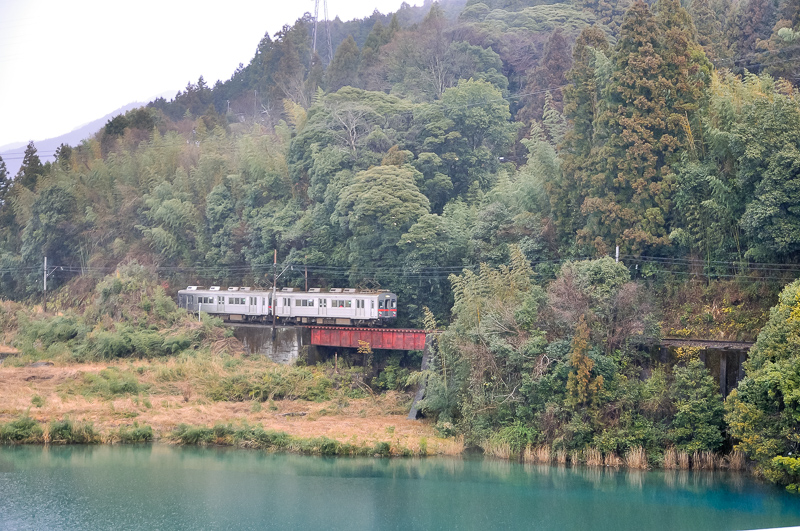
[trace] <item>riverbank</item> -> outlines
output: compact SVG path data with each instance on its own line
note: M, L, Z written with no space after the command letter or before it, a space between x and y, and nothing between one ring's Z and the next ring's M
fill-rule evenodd
M429 421L407 419L412 394L393 391L377 394L362 384L358 370L280 366L265 359L196 353L167 359L113 361L97 363L9 366L24 360L11 358L0 368L0 438L4 442L53 443L64 442L66 422L79 436L77 442L130 442L152 440L180 444L215 444L314 453L369 455L459 455L465 447L460 439L438 437Z
M157 441L170 444L228 446L321 455L367 455L396 456L461 455L465 448L463 438L443 438L429 420L408 420L411 392L388 391L376 394L364 381L362 368L337 368L327 365L312 367L279 365L263 357L195 352L173 357L142 360L111 360L101 363L70 363L64 360L34 362L12 351L0 369L0 443L11 444L127 443ZM724 456L707 452L686 453L667 449L663 456L647 456L643 448L633 448L623 456L589 447L580 452L552 451L547 445L514 450L508 443L485 441L481 446L487 456L536 464L563 464L644 469L719 469L744 470L747 464L741 451Z

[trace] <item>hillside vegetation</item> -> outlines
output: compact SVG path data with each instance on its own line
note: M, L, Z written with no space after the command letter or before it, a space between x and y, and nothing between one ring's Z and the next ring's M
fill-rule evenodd
M269 286L276 249L287 285L309 285L389 288L400 296L399 326L445 327L431 371L425 409L440 431L511 455L544 450L580 462L644 455L644 463L684 462L676 456L728 450L738 442L777 481L796 484L796 464L768 461L725 421L710 375L689 351L674 369L654 362L649 350L661 335L753 340L771 317L767 311L800 268L800 103L797 92L800 15L797 2L764 0L565 2L472 0L403 8L392 15L334 24L336 51L312 50L310 16L260 41L252 61L212 88L201 77L170 101L159 100L109 121L98 134L77 146L60 146L56 162L42 166L31 143L19 174L11 180L0 166L0 294L8 300L31 301L41 295L42 257L58 268L48 282L56 315L36 316L28 309L4 313L18 328L13 340L24 356L53 356L83 361L123 357L169 357L223 339L211 319L197 324L164 302L185 284ZM769 410L757 397L770 396L779 412L794 392L792 386L738 395L759 411ZM113 276L126 267L143 267L164 286L145 290ZM797 450L797 424L789 422L790 447L771 445L765 455L784 458ZM113 301L123 293L135 303L126 313L114 309ZM728 419L741 418L743 406L733 405ZM752 361L749 371L763 370L765 362Z

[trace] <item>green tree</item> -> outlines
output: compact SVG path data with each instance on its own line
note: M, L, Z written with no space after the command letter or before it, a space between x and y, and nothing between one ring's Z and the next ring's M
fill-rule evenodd
M722 23L717 16L711 5L710 0L692 0L688 8L697 31L697 41L703 48L707 57L713 60L724 58L727 54L725 50L725 41Z
M609 257L599 259L569 262L563 265L558 277L548 286L550 331L556 337L571 337L581 320L585 320L591 334L591 344L603 348L607 356L618 350L652 343L658 335L658 325L654 318L654 310L648 296L640 286L630 280L630 273L625 265Z
M429 201L416 187L417 173L411 166L377 166L368 170L357 173L350 184L341 191L336 208L336 214L342 227L348 230L348 262L355 273L360 269L369 270L377 265L384 267L398 262L401 236L424 215L429 212ZM379 280L387 281L390 276Z
M9 188L11 183L8 172L7 167L4 161L0 155L0 209L5 203Z
M62 170L68 171L71 169L72 163L71 159L73 150L69 145L63 143L56 149L55 156L55 162Z
M44 167L37 153L37 150L32 140L27 145L24 154L22 164L15 178L15 182L24 187L33 191L39 179L43 175Z
M741 221L742 228L752 237L753 245L750 254L759 257L767 257L772 256L795 259L800 255L800 210L798 206L800 199L800 150L797 145L788 144L768 159L767 169L755 190L756 197L748 204Z
M745 364L745 377L727 398L725 419L728 425L730 435L737 441L736 448L746 452L770 480L797 490L800 486L800 460L796 457L800 448L800 354L800 281L795 281L785 287L780 296L778 304L771 309L769 320L762 330Z
M350 34L338 47L334 56L333 60L328 67L326 74L326 86L330 92L334 92L344 86L351 86L358 87L359 83L357 77L359 66L360 52L356 43Z
M574 407L581 406L596 405L597 395L602 391L604 380L602 374L592 378L592 369L595 363L586 355L589 348L589 330L583 315L578 322L571 346L570 359L570 364L573 370L569 375L567 382L568 404Z
M580 33L573 48L573 67L565 76L571 82L564 90L564 116L568 124L560 151L563 167L563 181L551 181L550 195L553 220L565 240L572 241L576 232L584 223L581 209L593 170L593 151L600 147L595 130L604 100L603 95L607 80L603 74L609 69L610 46L604 32L595 26L587 26Z
M426 123L422 150L436 153L444 162L447 174L452 179L454 195L465 194L475 182L485 189L489 187L488 177L499 167L499 157L505 154L511 144L516 127L510 120L509 105L497 88L488 82L476 80L462 81L457 86L448 89L443 93L440 104L428 107L414 119Z
M717 451L723 442L723 418L724 410L722 398L719 394L717 384L701 360L692 358L685 366L679 366L674 369L674 381L670 388L670 394L676 411L671 424L669 433L677 448L686 452L705 451Z
M738 4L728 28L729 42L732 46L735 59L734 64L740 72L745 69L758 74L761 70L761 64L766 56L760 43L769 41L774 26L777 21L778 14L773 0L748 0Z
M667 225L671 215L674 178L670 165L676 162L677 154L687 149L690 154L695 148L690 125L695 117L688 114L697 110L699 97L709 80L701 71L701 65L707 63L701 49L693 44L690 18L674 0L664 0L659 6L659 19L653 16L646 4L637 0L626 16L615 51L614 66L607 92L608 106L599 121L607 136L605 143L593 158L597 175L593 176L581 210L587 217L587 224L580 232L581 239L602 253L618 243L625 251L636 252L668 245Z
M517 120L527 123L542 119L546 93L550 95L557 109L561 110L563 100L562 89L567 83L566 75L572 65L572 59L569 45L566 38L560 29L556 29L551 34L545 45L543 54L539 64L529 75L523 92L530 95L522 99L523 105L516 115Z

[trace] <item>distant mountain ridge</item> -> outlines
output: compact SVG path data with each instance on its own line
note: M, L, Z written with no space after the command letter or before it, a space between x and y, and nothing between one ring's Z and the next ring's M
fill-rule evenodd
M42 163L54 161L56 149L63 143L73 147L79 144L83 140L89 138L102 128L109 120L132 109L148 105L148 101L143 102L133 102L125 105L109 113L102 117L87 123L63 135L57 137L41 140L33 140ZM27 142L17 142L0 146L0 155L5 163L10 176L16 175L22 163ZM175 92L166 92L151 99L168 96L173 97Z

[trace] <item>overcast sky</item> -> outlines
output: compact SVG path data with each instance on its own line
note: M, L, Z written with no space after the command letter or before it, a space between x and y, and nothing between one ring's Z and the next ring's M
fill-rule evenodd
M313 12L315 0L192 0L139 0L135 1L91 0L0 0L0 146L59 136L131 102L146 101L167 91L176 92L202 75L210 87L219 79L227 81L240 63L247 64L254 55L257 44L267 31L273 36L285 24L291 24L305 12ZM376 8L383 13L397 11L403 0L328 0L328 12L331 20L337 15L343 20L368 17ZM407 0L410 5L421 5L421 1Z

